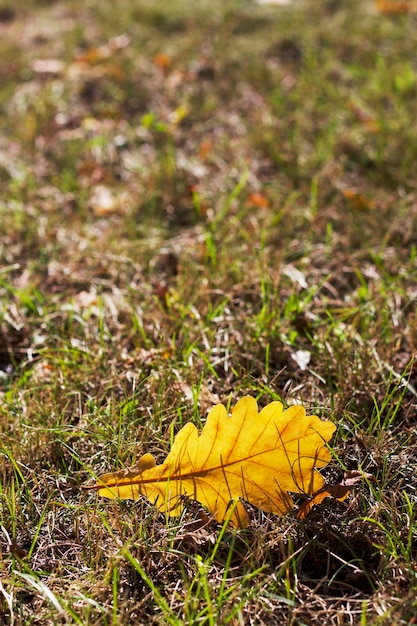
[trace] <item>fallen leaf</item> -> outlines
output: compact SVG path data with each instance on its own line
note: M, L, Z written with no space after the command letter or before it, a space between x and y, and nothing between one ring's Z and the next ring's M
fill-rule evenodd
M83 310L92 308L92 307L96 308L98 304L98 300L97 293L94 291L89 292L89 291L82 290L75 295L74 302L75 305L73 309L79 312Z
M292 284L297 284L300 288L304 289L308 289L308 284L303 273L298 269L294 266L290 264L286 264L282 269L282 273L289 278L294 283Z
M179 106L169 114L169 121L172 125L176 127L180 125L188 116L190 112L190 108L187 104L183 104Z
M256 207L263 208L267 209L269 207L269 203L267 198L261 193L258 192L254 192L249 195L247 202L248 205L251 205Z
M37 382L42 381L47 381L51 379L53 371L53 365L45 361L41 361L36 363L33 369L33 379L37 381Z
M33 281L31 273L28 268L25 268L21 274L14 280L14 284L16 288L20 289L24 289L30 286L32 279Z
M117 199L111 190L103 185L97 185L93 190L89 200L90 207L91 207L96 215L100 216L104 216L110 213L117 211L118 207Z
M297 350L297 351L291 354L291 356L293 359L297 364L302 371L305 371L311 359L311 352L306 350Z
M311 511L313 507L319 505L325 498L332 497L340 501L342 501L346 499L350 493L352 487L363 480L373 480L374 478L372 474L359 471L360 470L349 470L344 473L344 477L341 483L334 485L328 484L324 484L323 487L314 494L312 499L303 503L296 514L299 519L304 519Z
M357 120L370 132L376 134L380 132L380 126L376 119L367 111L361 106L353 102L348 103L349 108Z
M365 472L358 470L348 470L344 472L344 478L340 484L343 486L347 486L351 487L357 484L363 480L367 480L372 482L376 482L374 476L370 473Z
M199 158L204 162L207 158L212 153L213 149L213 145L211 140L210 139L206 139L201 142L201 143L199 147Z
M417 11L417 2L414 0L403 1L383 0L376 0L376 6L378 11L383 14L391 14L408 13Z
M93 47L88 49L77 55L76 61L80 63L94 64L113 57L118 50L122 50L128 47L131 42L131 38L128 34L124 33L120 35L112 38L106 43L98 47Z
M172 63L172 59L167 54L161 53L159 53L154 56L153 61L155 66L163 70L166 70L170 68Z
M94 487L102 497L136 499L143 494L161 510L171 516L179 515L183 508L183 495L197 501L208 509L218 522L228 519L230 525L241 528L248 526L249 518L241 498L266 511L282 515L292 511L294 504L289 493L314 494L324 486L324 479L316 469L326 465L332 456L326 446L337 427L329 421L322 421L316 416L308 416L303 406L293 406L284 411L281 402L272 402L259 413L257 403L252 397L246 396L237 403L229 417L223 404L216 405L210 412L201 434L191 422L180 430L164 463L157 466L152 454L144 454L135 468L102 475Z
M343 190L343 194L346 199L352 207L354 209L359 211L373 209L375 208L375 202L367 198L362 194L358 192L355 189L347 188Z
M111 214L117 213L122 214L126 211L129 199L126 193L117 193L105 185L96 185L92 190L89 200L89 206L97 217L105 217Z
M61 73L64 69L64 65L62 61L57 59L37 59L32 62L32 69L38 74L48 74L53 75Z

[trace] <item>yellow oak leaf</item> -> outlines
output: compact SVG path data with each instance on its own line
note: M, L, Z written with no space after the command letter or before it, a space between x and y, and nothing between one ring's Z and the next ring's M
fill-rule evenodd
M293 406L285 410L280 402L272 402L258 413L257 402L248 395L237 402L230 417L222 404L211 409L200 436L194 424L188 423L178 432L171 450L163 464L157 465L152 454L144 454L135 468L102 475L94 487L100 495L109 498L136 499L143 494L162 511L172 516L178 515L182 512L184 495L199 502L209 510L217 521L222 522L227 519L230 525L240 528L248 526L249 518L241 499L246 500L262 510L282 515L292 510L294 505L290 493L314 494L324 486L324 479L316 469L327 465L332 456L326 446L335 431L335 425L329 421L322 421L316 416L308 416L303 406Z

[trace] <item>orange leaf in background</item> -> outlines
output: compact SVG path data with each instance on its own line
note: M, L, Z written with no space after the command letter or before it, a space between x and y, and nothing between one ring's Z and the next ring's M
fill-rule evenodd
M385 14L389 14L408 13L417 11L417 2L412 0L404 1L380 0L376 0L376 4L377 10L381 13Z
M292 510L294 505L289 492L313 495L323 487L324 479L316 469L326 465L332 456L326 446L337 427L329 421L322 421L316 416L308 416L303 406L293 406L284 411L281 402L272 402L258 413L257 402L247 395L238 402L229 417L224 406L220 404L212 408L200 436L193 423L188 423L180 430L164 463L157 466L152 454L144 454L135 468L101 476L94 487L102 497L136 499L143 494L162 511L172 516L179 515L183 508L183 495L197 501L207 508L219 523L227 519L230 525L240 528L248 526L249 518L241 498L265 511L283 515Z
M213 149L213 145L211 140L210 139L206 139L201 142L199 149L199 156L202 161L206 160L206 159L211 153Z
M166 70L170 68L172 64L172 60L168 55L163 53L159 53L154 56L153 61L155 66L161 69Z
M312 499L303 503L297 513L297 517L302 520L310 513L313 507L321 503L325 498L332 497L340 501L342 501L346 499L350 493L352 487L364 479L368 480L372 480L375 478L370 474L357 470L345 471L343 480L337 485L324 484L322 488L317 492L314 495Z
M354 189L347 188L343 190L343 194L346 199L354 209L359 210L367 210L375 208L375 202L365 197L365 196Z
M93 47L86 50L82 53L77 56L76 61L79 63L84 63L89 65L94 64L109 58L111 56L111 52L109 48L105 46L100 47Z
M77 55L76 61L80 63L85 63L91 65L113 57L116 52L129 46L131 40L130 36L125 33L112 38L106 43L98 47L92 47Z
M247 200L247 204L261 208L267 208L269 207L269 203L267 198L261 193L257 192L252 192L249 196Z

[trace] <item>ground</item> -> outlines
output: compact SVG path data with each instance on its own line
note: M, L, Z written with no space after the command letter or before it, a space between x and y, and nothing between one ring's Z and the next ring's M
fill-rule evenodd
M417 623L417 556L416 495L417 193L415 169L417 154L417 18L412 2L389 2L321 0L267 5L253 1L29 0L20 6L8 0L0 10L0 565L0 622L13 625L104 624L399 625ZM251 525L243 531L220 526L192 500L181 517L166 518L146 500L105 500L82 488L103 473L131 466L147 451L162 463L177 432L189 421L202 428L209 409L219 402L231 407L246 394L255 397L261 407L272 401L305 406L308 412L336 423L331 463L321 470L328 482L338 483L347 469L367 473L345 501L326 499L301 521L295 514L306 498L298 495L294 512L281 518L251 507Z

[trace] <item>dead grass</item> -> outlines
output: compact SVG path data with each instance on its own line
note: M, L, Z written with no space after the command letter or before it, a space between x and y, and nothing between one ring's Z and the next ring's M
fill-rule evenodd
M0 622L17 625L110 624L410 624L416 616L416 315L416 232L415 14L379 15L371 2L294 4L287 7L264 7L252 3L126 2L71 2L33 2L1 14L0 219L0 377ZM204 518L192 502L181 519L167 520L145 502L103 502L80 488L98 473L133 464L146 450L163 459L175 432L190 419L200 427L208 409L216 402L232 402L249 392L263 405L277 398L286 403L300 402L339 425L333 445L336 458L326 472L336 480L345 468L369 471L376 479L357 488L347 502L323 504L302 523L291 515L281 520L254 510L251 529L232 533Z

